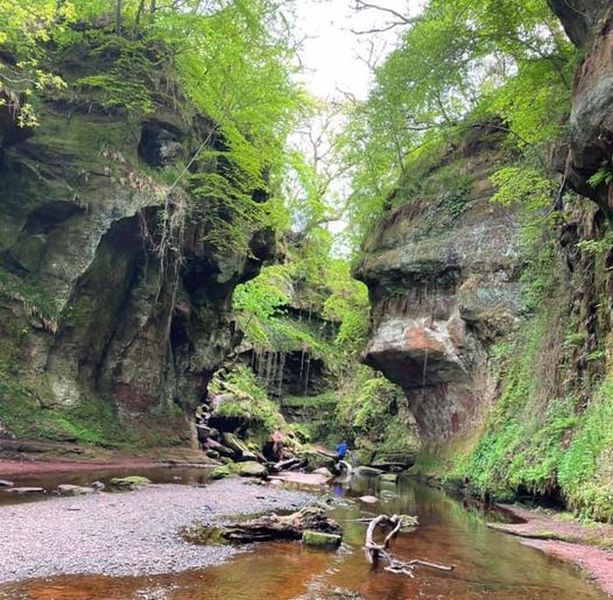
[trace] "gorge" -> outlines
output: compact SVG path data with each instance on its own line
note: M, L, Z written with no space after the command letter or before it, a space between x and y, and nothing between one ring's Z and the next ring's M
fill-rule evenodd
M338 552L340 575L328 577L325 590L308 587L331 565L315 551L265 546L261 568L268 573L284 551L298 565L292 596L268 580L258 581L260 598L401 598L405 594L456 594L458 598L555 597L557 576L578 594L601 594L556 564L552 570L538 558L544 576L517 592L518 571L503 557L491 585L478 555L479 534L494 548L501 530L541 541L551 555L589 553L601 588L613 594L610 560L613 505L613 7L608 0L478 0L427 0L421 9L355 0L348 12L372 17L372 28L354 34L376 47L381 33L398 33L389 54L365 59L373 75L368 97L311 98L303 86L293 0L192 0L167 4L137 0L30 0L17 9L10 0L0 1L0 521L14 509L22 519L62 521L56 510L75 510L74 523L114 495L84 490L84 498L48 498L62 483L86 489L98 478L107 488L112 476L149 474L156 486L118 494L130 528L138 513L138 493L159 504L160 515L174 499L195 520L210 505L213 521L223 515L285 508L326 501L274 486L315 481L336 493L334 517L348 520L348 541ZM369 495L379 510L421 511L437 552L454 562L435 524L466 530L471 546L459 552L460 579L425 578L423 590L390 581L370 592L355 555ZM162 571L110 569L112 577L156 576L161 596L139 580L130 581L131 595L121 596L121 580L69 582L65 598L187 598L199 593L186 569L200 568L213 593L233 594L207 569L236 553L204 546L202 559L176 539L178 518L166 517L174 532L152 523L141 540L168 540ZM53 598L39 583L31 558L0 559L0 598ZM40 571L40 576L96 576L105 570L73 559L78 566ZM252 556L241 553L219 571L243 580ZM15 556L31 556L15 529L6 539ZM539 508L524 520L517 507L491 508L518 502ZM504 542L510 556L527 565L531 556ZM523 536L544 510L547 529ZM125 540L106 540L120 565ZM462 503L444 499L425 485L447 491ZM347 457L333 451L343 439L350 446ZM212 500L217 489L233 508ZM401 534L399 548L411 549Z

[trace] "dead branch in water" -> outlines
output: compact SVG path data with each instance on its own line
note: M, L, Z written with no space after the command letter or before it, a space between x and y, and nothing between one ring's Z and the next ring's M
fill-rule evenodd
M392 541L402 529L416 526L418 522L416 517L405 515L394 515L390 516L383 514L371 520L366 532L365 548L368 560L372 565L377 565L380 559L386 560L387 564L384 568L385 571L393 573L399 573L414 577L413 572L414 567L419 565L443 571L452 571L454 567L417 559L406 561L401 561L391 556L387 551ZM385 537L381 544L375 542L374 538L377 527L391 527L390 531Z

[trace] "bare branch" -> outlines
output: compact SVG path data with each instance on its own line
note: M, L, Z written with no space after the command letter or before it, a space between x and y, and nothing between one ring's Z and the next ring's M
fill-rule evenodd
M368 2L364 0L355 0L355 11L371 10L369 9L375 10L389 14L400 22L397 24L402 24L406 25L414 23L417 19L417 17L409 17L391 8Z

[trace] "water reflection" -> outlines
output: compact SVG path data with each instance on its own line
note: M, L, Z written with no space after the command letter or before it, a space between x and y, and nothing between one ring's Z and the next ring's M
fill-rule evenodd
M163 576L132 578L64 577L0 587L0 600L254 600L263 599L286 600L337 600L350 597L339 595L341 590L351 591L366 600L554 600L601 599L606 597L592 587L572 568L535 550L522 546L517 540L487 529L485 525L482 506L455 501L442 493L410 480L401 480L397 485L361 478L343 485L335 484L330 493L341 501L331 512L344 528L344 546L336 553L303 548L297 543L265 543L219 567ZM414 578L372 570L361 550L367 524L355 520L361 517L382 512L419 515L420 525L414 532L400 535L391 552L404 560L414 558L455 565L455 571L447 573L420 568L416 569ZM367 494L378 495L379 503L372 505L364 505L356 499Z

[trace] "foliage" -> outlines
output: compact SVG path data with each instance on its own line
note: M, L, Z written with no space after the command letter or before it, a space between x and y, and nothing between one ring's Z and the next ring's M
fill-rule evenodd
M611 427L613 420L613 379L610 377L602 383L578 421L575 434L559 465L558 478L570 508L585 516L589 516L601 520L613 521L613 474L611 470L613 463L613 431Z
M347 378L338 392L339 397L336 412L336 428L338 432L354 442L357 448L370 452L408 451L415 454L420 444L414 430L408 411L407 400L402 390L396 385L364 366L355 366L351 378Z
M449 137L461 136L467 126L489 120L493 114L501 119L499 128L508 135L508 144L523 153L542 156L545 144L559 134L561 118L568 112L571 74L576 60L576 52L565 38L559 24L544 2L532 0L520 4L511 0L429 0L419 18L402 33L398 46L375 71L375 84L367 101L349 105L348 125L343 135L344 159L352 170L352 191L348 209L355 247L392 202L405 201L407 196L393 194L397 181L413 171L421 158L448 146Z
M347 364L350 356L356 357L365 344L368 330L368 299L365 286L352 278L347 262L342 259L334 259L329 256L330 245L318 243L324 233L318 228L312 228L300 247L288 252L286 263L264 268L258 277L236 288L233 299L233 308L237 311L240 324L247 334L247 340L257 352L302 350L324 360L331 371L337 371ZM296 317L297 310L302 316Z
M613 180L613 173L611 170L604 168L599 168L588 180L588 184L593 188L597 188L602 184L609 185Z
M230 393L234 395L233 399L223 403L216 409L215 414L220 416L235 417L241 418L258 426L262 426L268 431L285 428L285 424L277 406L269 399L264 388L260 385L252 371L243 366L237 366L225 375L216 375L208 390L213 394Z

